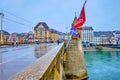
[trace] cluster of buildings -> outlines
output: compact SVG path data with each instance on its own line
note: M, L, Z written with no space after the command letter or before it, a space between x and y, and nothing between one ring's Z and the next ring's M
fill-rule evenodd
M120 31L93 31L95 30L91 27L89 26L85 26L81 28L82 36L82 43L87 43L97 45L115 45L118 44L116 45L120 44Z
M39 22L34 28L34 30L27 33L14 33L10 34L6 31L2 30L2 40L1 38L0 36L0 40L1 40L4 42L33 42L37 41L42 42L48 42L52 41L55 42L59 39L64 39L65 35L65 33L60 32L54 29L49 28L47 24L44 22ZM0 35L1 36L1 33Z
M14 33L10 34L6 31L2 31L3 34L2 37L3 42L33 42L37 41L42 42L56 42L56 41L61 39L65 39L66 35L67 34L58 31L54 29L52 29L44 22L39 22L34 28L34 30L30 32L26 33ZM106 44L113 45L120 44L120 31L94 31L94 29L90 26L83 26L85 27L81 27L79 30L81 34L80 38L81 38L83 44L90 44L99 45L103 44L108 45ZM75 23L77 19L77 17L75 17L72 24L76 24ZM1 36L0 39L1 41Z
M0 41L1 43L14 42L24 42L28 41L29 42L33 42L33 37L34 39L33 34L33 32L23 33L12 33L10 34L9 32L2 30L2 36L1 38L0 36ZM1 33L0 35L1 36Z

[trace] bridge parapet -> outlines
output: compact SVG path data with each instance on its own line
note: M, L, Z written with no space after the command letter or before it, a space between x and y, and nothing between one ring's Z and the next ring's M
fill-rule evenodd
M35 62L28 67L27 67L19 73L9 79L10 80L61 80L62 76L61 71L61 66L62 66L61 62L62 56L61 58L63 51L64 53L64 43L61 43L61 44L50 51L45 55L43 56Z
M83 80L87 79L88 75L87 74L86 67L84 59L84 56L81 44L81 42L77 40L72 40L68 41L64 46L64 43L61 43L61 44L50 51L45 55L41 57L35 62L25 69L16 75L10 78L9 80ZM65 46L66 44L66 48L64 48Z

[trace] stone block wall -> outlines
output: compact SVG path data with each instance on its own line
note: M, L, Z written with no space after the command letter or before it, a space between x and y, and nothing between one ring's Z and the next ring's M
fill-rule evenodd
M86 68L84 57L83 51L82 48L81 41L77 40L71 40L67 48L65 54L66 52L66 60L64 64L64 70L66 78L65 80L80 80L84 79L88 77L87 73Z

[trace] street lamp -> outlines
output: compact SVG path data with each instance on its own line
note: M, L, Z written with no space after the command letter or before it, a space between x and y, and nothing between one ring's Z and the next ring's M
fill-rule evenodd
M66 27L66 31L67 29L66 34L66 40L70 40L69 39L68 27Z
M3 36L2 32L2 28L3 18L4 14L1 12L0 11L0 16L1 20L0 18L0 24L1 36L1 44L3 41L3 39L2 34Z
M1 33L0 31L1 35L1 44L3 41L2 34L3 36L2 31L2 25L3 21L2 20L4 15L1 11L0 14L0 19L1 17L0 22L0 27ZM2 80L3 69L1 68L3 67L2 62L2 53L0 53L0 59L1 67L0 71L1 75L0 73L1 76L0 76Z

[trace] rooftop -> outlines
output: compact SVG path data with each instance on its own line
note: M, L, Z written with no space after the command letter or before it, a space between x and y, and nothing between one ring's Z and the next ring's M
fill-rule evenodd
M99 32L95 31L94 33L94 37L100 37L101 35L108 36L113 36L113 35L112 31L97 31Z
M2 32L4 35L10 35L9 32L8 32L4 30L2 30ZM1 32L1 29L0 31ZM0 33L0 34L1 34L1 33Z
M34 28L35 31L37 29L39 25L43 25L45 29L49 29L48 25L44 22L39 22Z
M120 31L112 31L115 32L113 33L120 34Z
M86 26L82 27L82 30L93 30L93 28L89 26Z

